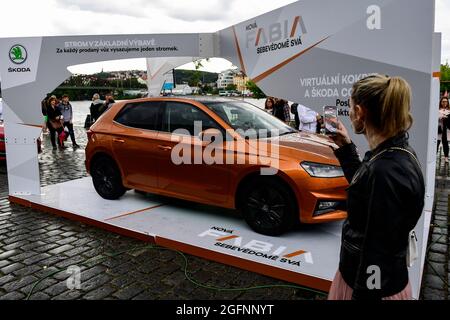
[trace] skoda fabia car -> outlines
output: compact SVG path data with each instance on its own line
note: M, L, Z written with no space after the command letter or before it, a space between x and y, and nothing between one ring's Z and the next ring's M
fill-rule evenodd
M99 195L106 199L118 199L129 189L167 196L205 204L241 210L243 216L252 229L265 235L279 235L298 223L312 224L340 220L346 217L345 203L347 182L330 146L331 142L327 137L299 132L257 107L240 100L196 100L176 98L147 98L116 103L88 130L88 143L86 149L86 168L92 177L94 186Z

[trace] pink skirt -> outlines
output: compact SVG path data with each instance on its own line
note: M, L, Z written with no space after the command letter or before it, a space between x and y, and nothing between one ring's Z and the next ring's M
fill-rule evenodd
M342 276L339 270L338 270L332 283L328 297L328 300L351 300L352 296L353 290L345 281ZM412 300L412 291L410 283L408 282L407 286L400 292L394 295L387 297L385 297L381 300Z

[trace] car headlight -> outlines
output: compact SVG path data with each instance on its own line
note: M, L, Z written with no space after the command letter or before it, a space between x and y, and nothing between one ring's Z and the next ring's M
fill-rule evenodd
M324 178L328 178L343 177L344 175L342 168L339 166L330 165L310 162L302 162L301 165L304 170L311 176L313 177Z

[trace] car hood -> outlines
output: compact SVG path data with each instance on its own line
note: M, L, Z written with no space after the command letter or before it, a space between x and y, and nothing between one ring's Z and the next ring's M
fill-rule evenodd
M325 136L300 132L290 134L284 135L280 137L271 138L267 139L280 146L280 156L284 155L299 158L303 160L335 164L339 164L330 146L337 148L337 145L329 138Z

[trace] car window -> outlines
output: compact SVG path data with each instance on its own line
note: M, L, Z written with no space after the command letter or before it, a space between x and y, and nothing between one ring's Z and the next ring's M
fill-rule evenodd
M158 130L157 124L157 120L159 112L160 102L138 102L136 103L132 103L125 105L116 117L115 121L126 126L135 128L151 130Z
M193 105L189 104L169 101L165 105L163 113L162 131L171 132L180 129L185 129L189 134L193 136L204 130L211 128L217 129L223 132L223 129L208 115L200 109ZM201 121L201 128L195 129L194 125L196 121Z

